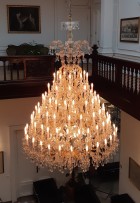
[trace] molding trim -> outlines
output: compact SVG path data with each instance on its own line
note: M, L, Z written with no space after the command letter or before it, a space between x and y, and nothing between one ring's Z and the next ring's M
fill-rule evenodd
M24 125L15 125L13 126L9 126L9 131L10 147L11 145L10 149L10 153L11 157L10 158L11 174L11 196L12 202L16 202L18 197L18 181L16 175L16 171L18 167L17 164L17 142L16 138L15 134L16 136L16 131L20 130L24 130Z
M112 47L102 48L104 47L99 47L99 53L104 54L102 55L108 54L112 54L113 52Z
M111 56L113 57L122 59L136 62L140 63L140 57L136 56L135 56L124 54L123 54L116 53Z
M105 56L117 58L130 61L136 62L140 63L140 57L136 56L129 55L125 54L113 53L99 53L100 55L104 55Z
M26 180L28 181L24 181L20 183L19 188L19 196L21 197L22 196L26 196L34 194L33 193L33 180Z

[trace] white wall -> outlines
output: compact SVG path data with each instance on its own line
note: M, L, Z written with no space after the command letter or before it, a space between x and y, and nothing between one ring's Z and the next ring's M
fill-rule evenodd
M34 107L41 98L26 98L24 99L18 99L0 100L0 151L4 151L4 173L0 175L0 197L4 202L14 200L12 201L16 201L17 197L21 196L30 195L33 193L32 182L41 178L50 177L55 177L58 186L64 184L67 180L64 174L58 173L56 172L52 173L47 170L47 168L42 169L41 168L37 174L35 164L31 163L30 160L26 160L26 158L22 151L21 146L22 148L21 142L23 135L23 129L26 123L29 122L31 112L33 111ZM24 166L27 169L23 169Z
M18 45L22 43L30 43L34 41L45 45L49 45L52 40L57 39L65 39L66 35L65 31L61 31L60 26L60 22L67 20L67 9L65 0L29 0L31 1L23 0L1 0L0 3L0 21L0 55L5 55L5 51L8 44L14 44ZM107 0L102 1L98 0L89 0L75 1L73 0L72 3L73 20L80 20L80 30L75 32L75 38L82 39L87 39L92 45L99 42L101 46L102 53L116 53L116 55L120 56L120 54L128 56L128 55L135 56L139 57L140 53L140 43L134 43L120 42L120 19L140 16L140 0ZM8 33L7 24L7 5L35 5L40 6L41 20L41 33L35 34L14 34ZM112 1L112 7L110 3L106 10L108 12L104 14L102 13L103 17L101 18L101 7L101 3L105 5ZM112 35L110 31L110 23L108 23L108 13L111 17L109 18L113 20ZM110 48L105 48L112 44L112 52ZM101 19L105 22L104 26L100 21ZM111 37L108 40L108 36L113 36ZM113 9L113 17L112 15L112 8Z
M140 201L140 192L134 185L130 180L128 176L129 172L129 157L133 158L140 166L140 121L139 121L136 119L135 119L126 113L125 112L121 112L121 127L120 146L120 166L121 164L120 173L119 188L119 192L120 194L124 193L128 193L133 199L136 203L139 203Z
M32 43L34 39L35 43L40 43L49 46L50 43L55 39L59 39L64 40L66 35L66 32L61 30L60 27L61 27L60 22L63 21L67 21L68 17L68 13L66 1L64 0L29 0L31 1L23 0L1 0L0 3L0 55L5 55L5 51L7 47L8 44L13 44L18 45L22 43ZM7 18L7 5L31 5L40 6L41 29L41 33L32 34L30 33L25 33L27 34L21 33L8 33ZM72 10L73 20L78 20L81 22L80 31L76 31L78 32L76 34L78 39L86 39L90 41L90 0L84 0L80 1L73 1L72 4Z
M101 35L101 4L100 0L94 0L92 1L91 14L91 39L92 43L91 43L92 45L97 44L98 46L100 45Z
M37 43L41 43L45 45L46 45L51 41L54 39L54 24L51 22L54 22L54 0L36 0L32 1L22 0L11 0L13 1L5 0L1 0L0 3L0 18L2 19L0 22L0 47L1 53L5 54L4 50L5 50L8 44L13 44L18 45L21 43L29 43L33 42L33 40L37 42ZM41 33L33 34L20 34L8 33L7 18L7 5L35 5L40 6L41 20Z
M139 58L140 54L140 41L139 39L139 43L132 43L124 42L120 42L120 19L127 18L140 17L140 0L118 0L118 23L116 20L116 26L118 27L117 32L117 39L118 43L116 45L116 52L120 54L125 54L127 55L138 56ZM116 8L117 10L117 6L116 4Z
M10 163L11 159L10 148L10 126L19 125L26 125L24 124L28 121L30 113L31 113L34 106L37 102L37 99L39 98L30 98L28 99L18 99L4 100L0 100L0 151L4 151L4 174L0 174L0 196L3 201L10 201L11 199L11 167Z
M99 46L99 52L105 55L113 56L140 62L139 55L140 57L140 41L139 39L139 43L120 42L120 19L125 18L140 17L140 0L100 0L95 0L92 2L94 2L93 6L95 6L93 9L93 16L92 20L93 24L92 29L92 36L94 37L93 42L97 43ZM101 22L97 23L100 17L101 14ZM96 36L96 33L99 33L100 30L100 35ZM95 8L97 4L98 2L98 6L99 7ZM99 45L98 43L99 40Z

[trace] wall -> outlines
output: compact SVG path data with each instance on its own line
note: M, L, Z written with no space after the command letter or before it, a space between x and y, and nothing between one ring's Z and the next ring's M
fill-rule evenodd
M94 0L93 9L93 14L92 23L93 21L92 30L92 35L94 39L93 40L99 47L99 52L105 55L117 57L122 58L129 60L136 61L140 62L140 57L139 59L140 51L140 41L139 39L139 43L120 42L120 19L124 18L139 17L140 17L140 0L100 0ZM100 18L101 18L101 22L98 22ZM98 3L98 7L96 6Z
M140 166L140 121L137 120L130 116L124 112L121 112L121 127L120 146L120 167L121 165L120 173L119 188L119 192L120 194L124 193L128 193L134 200L137 203L139 203L140 201L140 192L134 185L130 180L128 176L129 170L129 157L133 158Z
M41 98L28 98L24 99L20 99L0 100L0 151L4 151L4 173L0 175L0 197L4 202L13 200L13 202L16 201L17 197L21 196L30 195L33 193L32 182L41 178L49 177L53 177L56 179L58 186L63 184L68 180L65 178L65 174L58 173L56 172L52 173L47 170L47 168L42 169L41 168L37 174L35 164L31 163L30 160L26 160L25 156L22 151L22 147L21 142L23 135L23 130L26 123L29 122L31 112L33 111L34 107Z
M91 36L92 44L98 44L96 45L100 46L101 32L101 4L100 0L94 0L92 1L91 14Z
M118 27L116 36L117 38L116 51L119 54L130 55L139 57L140 53L140 41L139 39L139 43L134 43L120 42L120 19L126 18L139 17L140 17L140 0L118 0L118 5L116 3L116 9L118 7L118 21L116 21L116 27ZM125 57L128 58L130 57Z
M1 0L0 3L0 20L0 33L0 55L6 55L5 51L7 47L8 44L13 44L18 45L22 43L32 43L34 40L36 43L40 43L43 44L47 46L55 39L59 39L61 40L66 38L66 32L61 30L61 26L60 22L65 21L67 21L68 17L68 13L66 1L64 0L29 0L31 1L23 0ZM7 18L7 5L33 5L40 6L41 29L41 33L32 34L30 33L27 34L23 33L8 33ZM81 39L85 39L89 41L90 41L90 0L83 0L81 1L73 1L72 6L72 10L73 20L79 20L81 25L80 26L80 30L75 33L76 34L76 38ZM80 36L79 32L81 32Z
M57 39L61 39L61 40L66 38L66 32L60 29L60 21L67 21L68 12L66 8L66 0L32 0L29 2L26 0L1 0L0 5L0 19L2 19L0 22L0 55L5 55L5 51L8 44L15 44L26 43L24 42L30 43L34 41L45 45L49 45L52 40ZM100 43L104 38L104 43L102 43L102 49L105 50L108 43L106 40L106 36L108 37L109 28L110 24L108 24L101 26L100 18L101 12L101 4L105 1L96 0L84 0L80 1L72 1L72 8L73 20L80 20L80 31L74 31L75 38L87 39L91 44L91 45ZM111 54L115 52L117 56L124 57L129 59L128 55L129 56L139 56L140 52L140 43L132 43L120 42L119 36L120 26L120 18L126 18L140 16L140 0L112 0L113 5L114 4L112 17L113 21L113 26L112 31L113 39L109 38L109 43L112 43L112 50ZM35 5L40 6L41 20L41 33L35 34L14 34L8 33L7 24L7 10L6 5ZM107 11L111 16L110 12L112 8L110 10L110 3ZM109 4L106 0L104 4ZM103 16L104 22L105 20L105 16ZM105 29L101 32L103 28ZM109 53L108 51L104 53ZM133 59L136 60L136 58Z
M30 1L24 0L11 0L13 1L5 0L1 0L0 5L0 18L2 19L0 22L0 32L0 48L1 52L0 54L5 54L5 48L6 48L8 44L14 44L18 45L21 43L29 43L33 42L33 40L38 43L41 43L46 45L51 41L54 39L54 26L52 22L54 22L54 0L39 0ZM18 34L14 34L8 33L7 22L7 5L35 5L40 6L41 20L41 33L31 34L22 34L24 33ZM51 18L51 22L50 20Z
M4 174L0 174L0 196L3 201L10 201L11 199L11 167L10 163L11 159L10 148L10 126L19 125L26 125L24 124L28 121L30 113L31 113L34 106L37 102L37 99L39 98L31 98L27 99L18 99L4 100L0 100L0 150L3 151L4 151Z

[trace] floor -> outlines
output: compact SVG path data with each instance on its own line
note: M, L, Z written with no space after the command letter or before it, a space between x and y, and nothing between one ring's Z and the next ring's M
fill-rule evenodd
M118 179L114 178L115 179L110 179L106 180L108 179L105 180L101 178L102 179L94 178L96 179L92 180L92 184L95 190L97 195L99 198L101 202L102 203L110 203L111 201L111 196L115 195L119 193L119 183Z
M91 181L91 183L93 186L95 190L97 195L99 198L101 202L102 203L109 203L111 202L110 197L116 194L118 194L118 179L114 178L116 179L110 179L112 180L107 179L105 180L101 178L96 178L94 177ZM22 197L18 199L17 203L36 203L36 201L34 197L35 196L30 196L26 197ZM70 202L68 203L72 203L74 202Z

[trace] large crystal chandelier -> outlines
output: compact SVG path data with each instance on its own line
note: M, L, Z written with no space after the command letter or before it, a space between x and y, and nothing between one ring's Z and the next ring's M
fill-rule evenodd
M82 70L79 64L81 57L85 55L85 50L89 52L90 48L87 41L78 41L74 42L72 36L72 26L68 26L68 39L64 44L60 41L54 41L51 45L51 49L55 50L56 55L61 59L62 66L54 75L53 85L47 84L47 91L42 96L42 104L38 103L31 115L31 119L30 123L26 125L24 130L25 134L23 141L23 147L25 152L37 166L47 166L51 172L56 168L62 172L66 169L72 172L73 168L77 166L83 170L84 172L88 170L91 162L96 169L100 165L107 163L118 147L117 128L114 123L112 125L110 114L106 112L104 104L101 104L99 95L93 90L93 84L89 84L88 79L88 73ZM69 21L71 23L71 9L70 8ZM69 3L70 7L71 8L71 2Z

